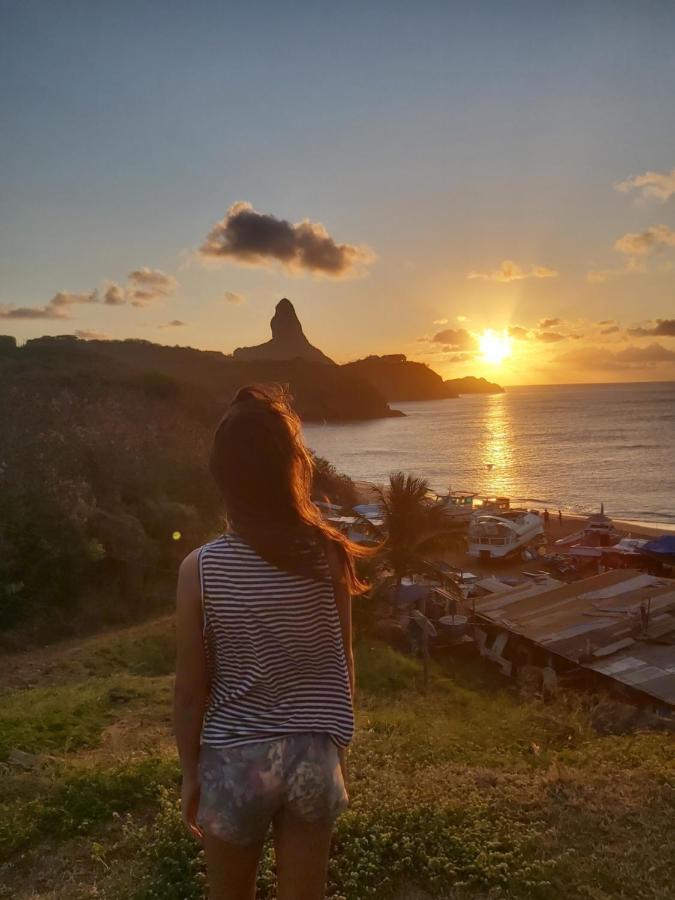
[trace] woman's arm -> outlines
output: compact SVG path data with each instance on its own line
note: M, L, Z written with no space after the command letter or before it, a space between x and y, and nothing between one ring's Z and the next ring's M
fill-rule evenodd
M190 830L197 838L202 836L196 824L196 816L199 799L199 787L198 768L201 728L208 695L208 677L203 637L202 605L200 581L198 567L198 551L193 551L181 564L178 577L176 615L176 638L177 650L174 698L174 728L183 777L182 796L183 819Z

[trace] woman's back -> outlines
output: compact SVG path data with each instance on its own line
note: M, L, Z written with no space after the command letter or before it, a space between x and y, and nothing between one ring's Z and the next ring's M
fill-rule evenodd
M355 730L348 671L332 583L324 562L325 580L317 580L280 569L260 557L240 536L230 532L203 546L199 557L206 653L210 678L210 693L202 731L202 743L216 747L230 747L296 733L326 732L339 747L347 746Z

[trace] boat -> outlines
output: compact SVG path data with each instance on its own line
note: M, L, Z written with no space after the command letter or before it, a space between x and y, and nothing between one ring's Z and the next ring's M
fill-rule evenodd
M447 494L439 496L439 502L443 503L447 515L454 521L468 523L476 513L500 515L510 509L510 501L508 497L498 496L483 496L474 492L449 490Z
M468 552L471 557L482 559L498 559L508 557L543 539L543 523L541 517L525 510L504 510L500 515L486 514L474 514L469 527L468 540Z
M603 502L599 513L594 513L588 516L586 523L583 529L556 541L554 546L557 552L567 553L577 556L602 557L602 548L615 547L623 536L615 527L611 518L605 515Z

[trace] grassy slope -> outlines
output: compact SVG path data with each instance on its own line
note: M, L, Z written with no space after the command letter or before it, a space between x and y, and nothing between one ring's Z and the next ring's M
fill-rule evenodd
M360 900L367 897L412 897L411 884L443 897L671 898L675 848L670 838L675 807L675 772L672 737L658 733L603 738L592 733L576 696L548 705L521 702L473 664L457 663L455 672L434 669L432 686L426 699L417 692L418 664L370 641L358 646L359 730L351 758L351 807L338 824L330 873L330 896ZM177 766L170 733L169 710L173 641L169 618L44 654L30 654L15 667L4 667L8 687L0 698L0 762L15 748L42 755L39 767L28 771L5 766L0 821L0 896L18 900L100 898L119 900L179 900L202 897L203 875L198 849L180 826L176 804ZM273 897L273 873L269 852L260 873L260 897Z

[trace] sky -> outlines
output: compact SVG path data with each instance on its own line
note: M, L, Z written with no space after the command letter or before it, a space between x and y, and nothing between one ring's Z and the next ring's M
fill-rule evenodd
M292 300L310 340L339 363L371 354L404 353L450 378L474 373L506 384L675 380L675 3L665 2L398 2L168 2L0 0L0 331L22 341L48 333L137 339L227 351L267 340L273 306L283 296Z

